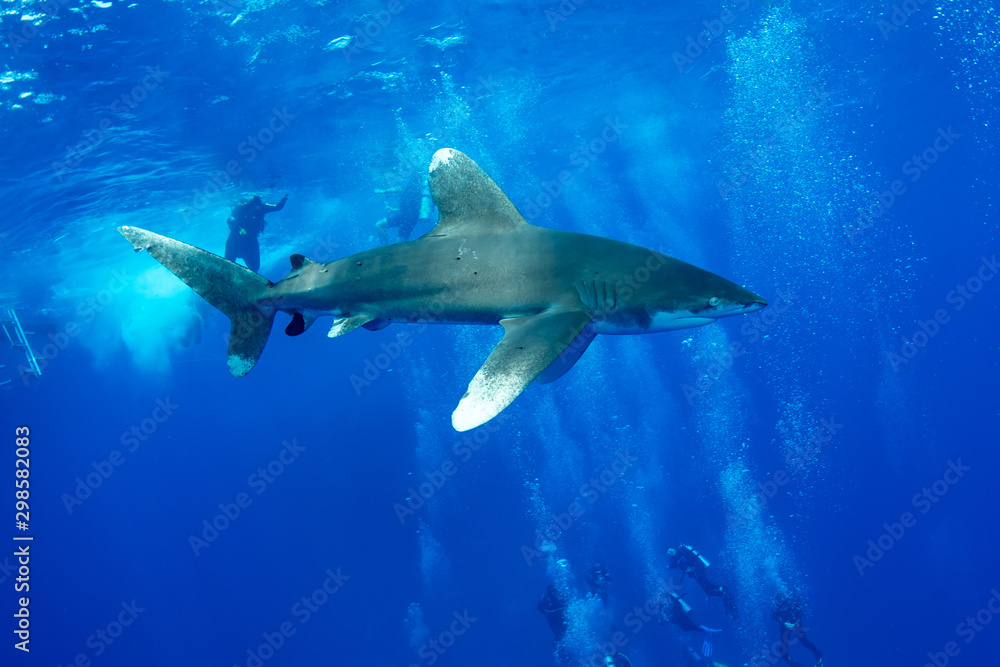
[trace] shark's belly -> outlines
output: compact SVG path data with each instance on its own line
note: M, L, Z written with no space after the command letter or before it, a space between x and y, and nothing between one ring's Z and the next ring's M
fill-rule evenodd
M628 335L654 333L702 326L715 322L713 318L699 317L686 311L680 311L669 313L663 312L654 314L650 319L649 326L643 326L628 318L619 319L595 317L594 322L594 331L599 334L618 335Z

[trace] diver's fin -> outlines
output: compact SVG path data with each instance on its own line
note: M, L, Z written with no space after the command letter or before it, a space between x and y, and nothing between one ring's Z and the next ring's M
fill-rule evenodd
M498 185L469 157L455 149L445 148L435 152L431 163L428 179L431 194L439 212L438 223L424 236L450 236L465 233L503 233L529 224Z
M352 316L336 319L328 333L328 337L332 338L340 336L350 332L359 327L373 321L375 317L366 313L359 313Z
M501 320L505 334L473 379L452 416L453 427L460 432L472 429L490 420L505 408L571 344L593 317L583 310L545 310L533 316Z
M574 340L534 381L540 384L545 384L553 382L561 377L570 370L583 354L597 335L591 322L580 332Z
M241 377L250 371L257 361L268 339L277 306L276 302L267 298L266 289L272 285L267 279L244 267L195 247L139 228L124 226L117 229L131 243L137 252L145 249L153 257L231 320L231 333L228 348L230 373L236 377Z
M316 320L315 316L298 312L294 312L292 320L285 329L285 333L290 336L298 336L308 329Z

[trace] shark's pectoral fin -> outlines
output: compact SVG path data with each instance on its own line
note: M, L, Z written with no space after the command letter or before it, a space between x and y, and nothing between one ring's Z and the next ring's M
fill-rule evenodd
M362 327L370 331L378 331L385 328L391 324L391 322L387 320L374 320L369 322L362 325Z
M328 333L328 337L332 338L340 336L350 332L357 328L375 320L374 316L367 313L358 313L349 317L337 318Z
M547 384L553 382L561 377L572 368L587 349L597 335L594 325L590 321L573 341L535 380L538 384Z
M452 426L459 431L466 431L487 422L501 412L573 342L591 319L591 315L583 311L555 309L526 317L501 320L506 333L471 382L466 393L452 415Z

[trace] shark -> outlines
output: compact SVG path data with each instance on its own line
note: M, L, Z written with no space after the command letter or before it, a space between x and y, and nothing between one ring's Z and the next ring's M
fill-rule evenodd
M704 326L724 317L756 311L768 305L762 297L721 276L656 251L604 237L540 227L529 223L493 179L476 162L458 150L447 148L436 151L429 166L428 185L439 214L435 227L417 239L368 250L328 262L316 262L298 253L290 256L290 273L275 283L249 269L191 245L140 228L125 226L117 228L137 252L143 249L232 321L227 353L229 373L238 378L247 374L259 360L279 311L292 316L285 334L299 336L323 315L335 318L327 336L335 338L361 328L376 330L398 323L501 325L504 334L467 387L451 416L453 429L464 432L488 422L510 405L533 381L543 385L556 380L572 368L597 335L644 334Z

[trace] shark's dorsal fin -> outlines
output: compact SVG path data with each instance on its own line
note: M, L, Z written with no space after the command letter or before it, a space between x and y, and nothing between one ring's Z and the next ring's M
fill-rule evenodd
M439 212L438 224L424 236L449 236L473 232L480 233L503 233L529 224L498 185L468 156L457 150L446 148L437 151L433 156L428 177L429 187L435 204Z
M505 330L504 336L491 353L472 381L452 416L453 427L460 432L472 429L490 420L502 411L572 343L591 320L593 316L584 310L551 309L526 317L506 319L499 321Z

